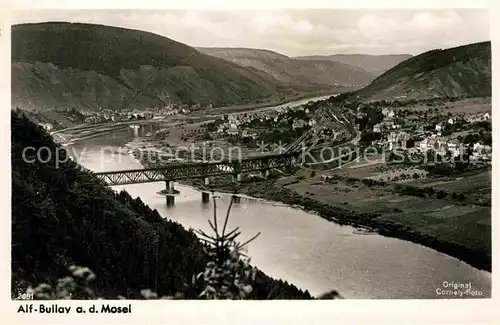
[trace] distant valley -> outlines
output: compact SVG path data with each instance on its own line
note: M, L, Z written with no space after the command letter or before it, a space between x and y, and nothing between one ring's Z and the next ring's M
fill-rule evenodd
M200 52L235 63L243 67L256 69L265 72L281 82L297 85L329 85L359 87L369 84L374 78L373 74L367 71L362 68L335 61L318 59L316 60L300 60L267 50L242 48L197 48Z
M406 54L382 55L349 54L333 54L335 55L317 56L306 56L296 57L295 59L314 61L323 60L338 62L363 69L368 72L372 73L374 76L378 76L400 63L412 57L412 55Z
M491 96L491 42L478 43L445 50L433 50L416 56L406 55L346 55L312 56L292 58L272 51L246 48L194 48L159 35L141 31L107 26L75 23L43 23L12 26L12 106L27 110L50 111L63 108L127 110L163 107L173 102L188 106L219 107L235 105L264 105L319 92L330 93L351 91L347 96L367 100L419 99L432 97Z

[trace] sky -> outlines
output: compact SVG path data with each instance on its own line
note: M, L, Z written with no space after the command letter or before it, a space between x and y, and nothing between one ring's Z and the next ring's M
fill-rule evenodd
M479 9L449 9L429 10L399 9L348 10L328 9L313 9L309 10L233 11L141 10L60 10L18 11L13 14L12 24L58 21L92 23L136 29L152 32L195 47L239 47L267 49L289 56L344 54L419 54L432 49L453 47L481 41L490 40L488 11Z

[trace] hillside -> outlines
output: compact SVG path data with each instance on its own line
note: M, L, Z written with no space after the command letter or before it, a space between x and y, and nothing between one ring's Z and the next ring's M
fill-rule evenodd
M365 70L342 63L325 60L299 60L271 51L258 49L236 48L197 48L200 52L232 62L244 67L254 68L262 71L270 75L281 82L297 85L309 85L313 84L322 85L329 85L354 86L365 85L369 83L373 80L373 75Z
M116 193L87 170L78 166L72 161L62 162L57 166L55 160L56 152L63 161L67 153L54 143L50 136L24 116L13 112L11 120L12 132L11 158L12 162L12 290L26 292L26 286L43 282L53 284L60 278L66 276L68 266L75 264L88 267L96 273L96 281L91 289L100 297L112 299L120 295L133 299L140 297L139 290L148 288L160 295L172 295L182 293L185 299L197 298L197 287L191 285L192 276L204 270L208 259L203 246L192 231L187 231L178 223L162 218L156 210L152 210L138 198L133 199L126 192ZM273 280L258 270L249 299L308 299L310 295L283 281ZM23 149L29 147L36 148L33 152L33 163L27 163ZM36 150L40 148L49 149L39 151L53 158L44 163L46 156L36 159Z
M483 42L442 50L433 50L411 58L397 65L374 80L370 85L353 94L364 100L420 99L436 97L456 97L460 96L473 97L491 96L492 89L491 70L491 42Z
M376 76L380 75L384 72L395 66L401 62L412 57L411 55L407 54L385 55L376 55L354 54L334 54L336 55L316 56L308 56L296 57L296 59L305 60L325 60L343 63L349 65L363 69L371 73Z
M141 31L98 25L74 23L41 23L12 26L12 104L18 107L48 109L56 106L77 106L83 108L108 108L149 107L166 103L168 95L173 102L180 101L185 104L199 103L220 106L263 99L286 89L271 77L223 60L201 53L189 46L155 34Z

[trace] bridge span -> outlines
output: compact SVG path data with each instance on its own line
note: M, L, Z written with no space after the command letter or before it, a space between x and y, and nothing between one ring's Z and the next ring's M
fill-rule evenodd
M201 163L167 164L159 167L103 172L95 173L97 177L111 186L144 183L166 181L166 187L165 194L167 198L167 205L174 205L174 197L177 193L173 187L173 182L184 179L203 179L205 185L209 185L209 177L225 175L232 176L234 181L241 181L241 174L246 174L254 172L262 172L266 177L271 169L283 169L290 168L296 163L299 153L286 153L288 154L269 155L217 162ZM208 192L203 192L202 197L204 202L208 202L209 199Z

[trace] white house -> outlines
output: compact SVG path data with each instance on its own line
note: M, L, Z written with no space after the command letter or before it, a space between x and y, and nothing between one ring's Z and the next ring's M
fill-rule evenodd
M446 153L449 149L448 145L448 141L445 139L441 138L437 138L436 140L436 144L435 146L438 152L443 155L446 154Z
M429 148L429 139L427 138L423 139L419 144L419 148L421 152L426 152Z
M385 107L382 111L382 115L383 113L384 117L389 118L393 118L395 116L395 112L393 110L386 108Z
M238 130L236 126L234 124L234 127L230 127L227 131L228 134L231 135L236 135L238 134Z
M441 123L440 123L436 125L435 128L436 131L442 131L443 127Z
M475 143L474 146L473 159L478 160L483 159L487 160L491 160L491 156L492 150L491 146L487 145L482 145L479 143Z
M490 114L489 113L485 113L483 116L483 120L489 120L490 118Z
M488 145L482 145L482 144L478 142L473 145L473 150L474 152L485 153L491 153L492 149L492 147Z
M50 123L40 123L39 125L43 127L46 131L51 131L53 129L53 125Z
M380 123L373 126L373 131L376 132L380 133L382 130L382 124Z
M308 123L307 121L303 120L294 120L292 126L293 129L295 129L303 127L307 125Z
M400 133L392 132L388 135L389 150L392 150L398 148L406 148L407 146L407 141L409 137L408 133L404 132L398 132Z
M453 125L455 122L453 118L451 117L450 117L447 122L449 123L447 124Z
M454 157L460 156L460 155L462 151L461 149L462 149L458 140L451 140L448 144L448 150L452 153L450 154Z
M480 142L478 142L474 144L473 147L473 151L479 151L481 149L482 145Z

